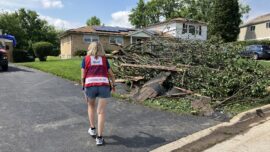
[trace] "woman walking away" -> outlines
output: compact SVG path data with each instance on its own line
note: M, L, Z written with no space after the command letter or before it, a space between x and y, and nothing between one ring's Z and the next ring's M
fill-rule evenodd
M82 84L85 91L86 96L88 105L88 113L90 125L88 132L92 137L96 137L96 145L100 146L104 144L103 133L104 126L105 120L105 110L107 102L107 99L111 97L111 88L114 92L115 88L115 78L108 61L105 56L105 53L102 44L98 42L92 42L88 48L87 56L83 59L81 72ZM97 114L98 122L98 133L96 133L95 122L95 107L96 103L95 102L96 98L98 98Z

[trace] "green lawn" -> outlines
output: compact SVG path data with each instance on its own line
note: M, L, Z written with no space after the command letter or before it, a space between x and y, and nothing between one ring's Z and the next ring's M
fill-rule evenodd
M270 60L262 60L258 62L268 68L270 68Z
M19 63L18 64L18 65L22 65L28 67L51 73L60 77L68 79L73 81L80 82L80 78L81 70L80 72L81 67L81 63L82 59L79 58L69 59L64 60L57 57L48 57L47 61L45 62L41 62L37 60L35 62Z

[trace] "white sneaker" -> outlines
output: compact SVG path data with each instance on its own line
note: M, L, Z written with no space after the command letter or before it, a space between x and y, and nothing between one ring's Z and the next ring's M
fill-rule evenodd
M96 135L96 129L93 129L89 128L88 133L93 137L97 136Z
M103 137L97 137L96 140L96 145L99 146L104 145L105 142Z

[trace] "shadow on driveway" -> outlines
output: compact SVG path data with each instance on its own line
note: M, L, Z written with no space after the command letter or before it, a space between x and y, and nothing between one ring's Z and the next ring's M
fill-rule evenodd
M114 135L112 136L106 137L107 139L111 139L115 142L106 142L106 145L124 145L125 147L132 148L139 148L150 147L157 144L161 144L167 141L163 138L155 136L152 135L144 132L138 132L141 134L131 137L125 138Z
M9 66L9 67L8 71L3 71L0 66L0 73L4 73L17 72L21 71L24 72L33 72L25 69L19 68L13 66Z

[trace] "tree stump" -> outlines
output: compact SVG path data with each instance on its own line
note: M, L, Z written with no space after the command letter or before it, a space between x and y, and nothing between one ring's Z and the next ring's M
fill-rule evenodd
M165 90L163 86L162 86L165 81L166 81L168 77L171 73L169 72L161 72L158 76L150 80L144 84L137 94L136 93L133 97L136 101L140 101L141 102L147 100L145 99L153 98L159 95L164 94L166 90Z

